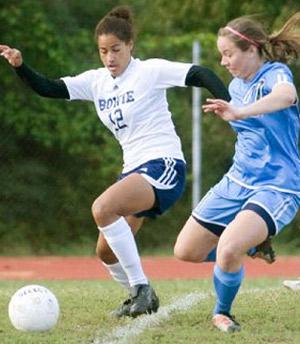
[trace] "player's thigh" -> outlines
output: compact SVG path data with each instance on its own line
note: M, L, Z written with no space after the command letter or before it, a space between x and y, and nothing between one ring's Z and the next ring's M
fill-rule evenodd
M191 216L186 223L180 232L177 238L174 249L174 253L177 258L184 260L198 262L205 260L208 254L217 244L219 239L217 235L214 234L201 225Z
M243 209L249 209L257 212L260 216L264 218L268 226L269 236L273 236L278 234L283 228L293 220L296 215L299 208L300 201L300 197L296 194L292 194L272 189L260 189L253 194L246 204Z
M269 236L275 235L287 224L293 219L298 209L300 200L298 196L286 193L280 192L276 190L262 188L251 192L246 203L241 211L237 215L234 220L230 222L221 236L219 243L217 258L220 252L228 252L232 254L240 255L248 251L251 247L255 247L261 243Z
M231 251L233 255L242 255L246 253L250 248L255 247L261 243L267 238L268 234L268 228L266 223L262 217L255 212L251 210L244 210L239 212L235 219L229 224L223 232L220 238L218 246L218 252L217 257L219 253L225 250L230 253Z
M117 182L108 188L101 196L105 201L109 203L111 207L117 208L122 214L124 216L132 215L139 211L151 208L155 202L155 194L152 185L139 174L138 173L134 173L127 176L121 180Z
M111 218L113 215L118 216L128 216L152 208L155 202L155 194L153 188L150 183L143 178L140 174L133 173L109 187L106 191L99 196L94 203L92 209L95 218L99 218L100 222L103 218ZM105 219L102 221L105 222Z

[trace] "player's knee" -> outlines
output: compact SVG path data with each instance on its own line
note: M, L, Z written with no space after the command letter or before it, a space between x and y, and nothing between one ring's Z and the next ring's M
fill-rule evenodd
M174 255L177 259L188 262L201 262L205 260L206 256L202 256L200 252L196 252L193 250L189 249L189 248L184 246L179 243L176 243L174 247Z
M234 263L240 258L240 256L238 252L234 247L230 245L227 245L222 247L222 246L218 248L218 260L221 261L223 266L227 266L229 267Z
M93 203L91 208L92 214L96 223L99 224L106 221L106 219L110 217L111 215L112 210L110 205L104 200L102 200L99 196Z

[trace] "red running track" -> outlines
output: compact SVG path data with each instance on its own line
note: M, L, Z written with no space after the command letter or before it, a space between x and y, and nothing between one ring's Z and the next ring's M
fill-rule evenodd
M77 279L81 280L110 279L110 276L100 262L95 257L52 257L0 257L0 280L64 280ZM144 269L147 276L151 279L188 279L211 278L213 265L212 263L194 264L179 261L172 257L144 257L142 260ZM300 257L292 257L277 257L276 262L270 265L258 259L254 260L249 258L245 259L246 276L252 278L272 277L287 278L291 278L300 276Z

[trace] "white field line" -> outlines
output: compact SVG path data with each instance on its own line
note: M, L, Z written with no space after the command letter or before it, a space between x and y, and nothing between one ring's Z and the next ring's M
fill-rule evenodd
M140 334L147 328L156 327L165 319L169 319L173 312L186 311L199 302L208 298L212 294L206 293L195 292L185 295L179 299L169 305L160 308L158 312L150 315L141 316L135 320L130 324L123 326L118 327L109 335L104 338L100 339L95 339L91 344L123 344L132 343L133 339Z
M131 324L115 328L109 335L98 339L96 333L95 338L91 344L130 344L133 342L134 338L141 334L146 329L159 326L162 321L171 317L173 312L182 312L187 311L199 302L207 299L213 295L212 293L194 292L185 295L169 305L159 308L159 312L149 315L141 316L133 321ZM250 294L264 292L268 292L281 291L281 286L276 288L257 288L240 290L239 294Z

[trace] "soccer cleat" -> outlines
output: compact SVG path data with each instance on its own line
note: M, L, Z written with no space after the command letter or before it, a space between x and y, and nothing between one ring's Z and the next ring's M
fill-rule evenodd
M132 298L128 298L128 299L124 301L122 305L114 311L112 313L113 317L119 318L127 316L130 316L130 309L132 302Z
M254 259L257 258L259 258L265 261L269 264L271 264L275 262L275 253L272 247L271 240L271 238L269 237L263 242L259 245L257 246L253 249L248 251L247 255Z
M241 327L239 323L235 321L234 317L228 314L215 314L213 317L212 321L214 326L220 330L220 331L230 333L237 332L241 330Z
M137 285L133 287L131 292L132 300L129 313L131 317L136 317L142 314L150 314L153 312L157 312L157 311L159 307L159 299L155 293L154 289L149 285Z
M283 281L283 285L287 288L294 291L300 291L300 279L296 280L287 280Z

